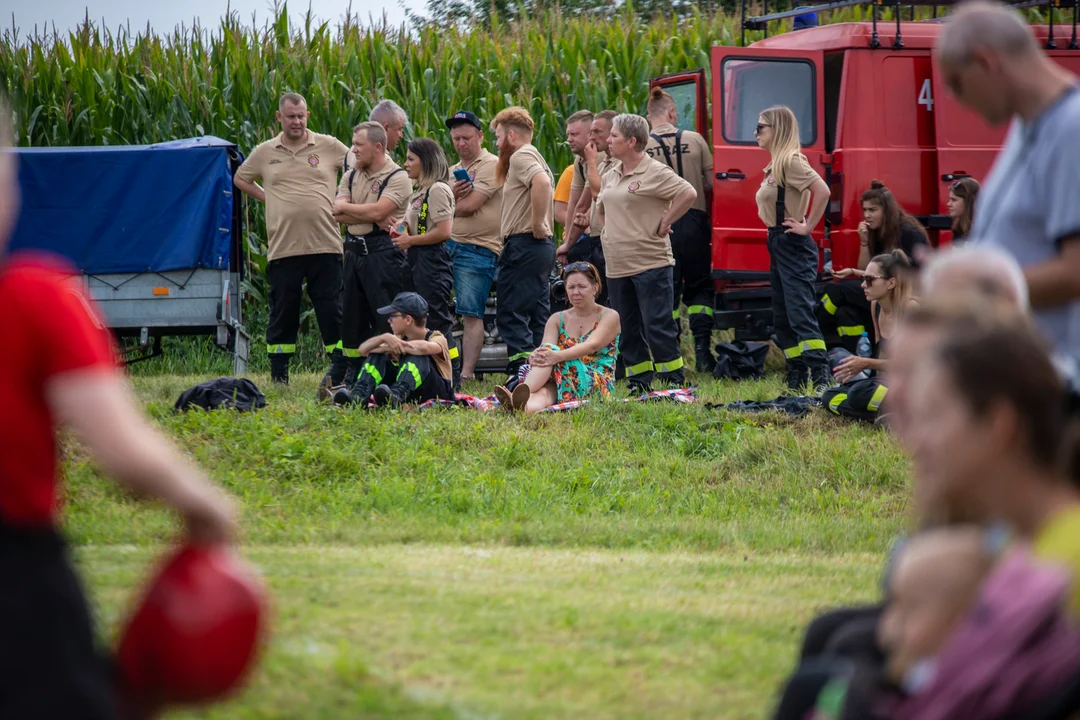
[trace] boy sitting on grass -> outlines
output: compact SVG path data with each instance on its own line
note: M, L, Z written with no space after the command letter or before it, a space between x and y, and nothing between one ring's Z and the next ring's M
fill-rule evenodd
M424 402L435 398L452 400L454 396L451 383L452 373L447 340L442 333L427 329L428 303L416 292L403 292L396 296L390 306L379 308L377 313L387 316L392 332L370 338L360 346L359 353L365 361L352 389L339 389L334 396L335 405L359 403L366 408L373 394L377 406L400 406L407 402Z

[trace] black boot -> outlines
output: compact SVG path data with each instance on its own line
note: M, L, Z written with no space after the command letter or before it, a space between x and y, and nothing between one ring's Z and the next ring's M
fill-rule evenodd
M827 359L815 359L809 362L809 371L811 383L816 394L819 394L833 385L834 381Z
M317 399L321 402L330 400L332 395L336 388L343 386L347 367L346 359L341 349L335 349L331 354L330 368L324 377L320 381L317 393Z
M334 403L343 406L354 404L360 404L365 409L375 389L375 380L369 375L364 375L357 380L351 387L339 389L334 395Z
M695 370L700 373L712 374L716 364L716 360L712 353L711 346L711 331L707 334L703 333L695 337Z
M399 407L406 402L408 392L408 388L401 383L394 383L392 386L380 385L375 389L374 396L376 406L381 407L389 406L392 407Z
M275 353L270 355L271 375L271 382L283 385L289 385L289 368L290 354Z
M796 394L801 393L806 387L808 380L808 368L805 362L802 358L791 358L787 360L786 382L789 392Z
M348 388L352 388L356 383L364 362L364 358L360 357L353 358L346 358L346 370L341 384Z

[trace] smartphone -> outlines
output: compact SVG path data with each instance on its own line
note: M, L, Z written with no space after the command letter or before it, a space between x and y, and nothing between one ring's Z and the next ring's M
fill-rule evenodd
M454 176L455 180L460 181L466 181L472 183L472 180L469 175L467 170L463 168L459 168L454 171Z

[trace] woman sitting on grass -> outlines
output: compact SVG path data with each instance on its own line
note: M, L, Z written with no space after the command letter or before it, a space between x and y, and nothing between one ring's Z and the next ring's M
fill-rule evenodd
M839 350L829 356L846 355L833 370L834 377L842 385L826 390L821 399L832 413L845 417L874 421L887 392L886 386L882 384L880 374L886 369L886 361L883 357L886 342L891 339L903 315L918 302L913 298L910 280L911 263L903 250L896 249L889 253L875 257L868 264L862 276L862 286L867 300L870 304L873 323L873 357L865 358ZM857 378L864 370L870 377L866 379Z
M596 267L586 261L566 265L563 275L567 297L571 307L550 317L546 324L543 345L531 354L526 379L511 392L501 386L496 388L495 393L504 409L537 413L557 403L584 399L593 395L610 396L614 387L617 350L621 328L619 314L614 310L598 305L595 300L601 289L601 279Z

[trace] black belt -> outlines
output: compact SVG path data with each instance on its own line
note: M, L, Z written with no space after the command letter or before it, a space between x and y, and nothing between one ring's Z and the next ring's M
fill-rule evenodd
M346 232L346 238L343 244L344 250L360 256L365 256L377 252L392 250L396 247L393 243L388 233L374 233L363 236L355 236Z
M518 233L516 234L511 234L505 238L504 242L507 242L511 240L524 238L536 242L546 242L550 240L550 238L545 238L541 239L537 238L531 233Z

